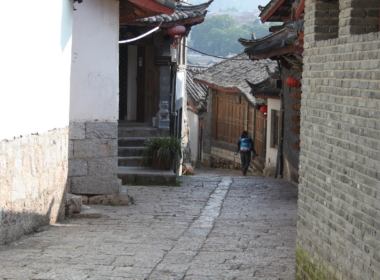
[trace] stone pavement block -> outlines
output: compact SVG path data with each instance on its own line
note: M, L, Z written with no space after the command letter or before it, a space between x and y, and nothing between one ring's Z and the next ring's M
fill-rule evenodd
M68 219L62 223L51 226L48 230L28 236L16 243L0 247L0 271L6 268L11 279L71 279L118 279L216 279L292 279L289 275L294 274L297 209L297 191L295 187L282 181L253 176L249 178L240 176L239 172L234 173L210 169L203 173L199 169L196 176L180 178L184 183L179 187L157 186L153 188L144 186L130 186L128 194L134 198L135 203L127 207L115 207L104 205L90 205L92 209L103 215L98 219ZM23 269L11 270L11 267Z

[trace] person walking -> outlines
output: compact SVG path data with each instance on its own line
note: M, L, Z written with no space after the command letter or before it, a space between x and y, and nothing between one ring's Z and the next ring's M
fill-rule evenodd
M237 153L240 151L242 170L243 175L246 176L247 171L249 167L251 159L251 153L252 151L256 157L256 152L254 148L254 144L252 138L249 136L247 131L243 131L241 135L237 144Z

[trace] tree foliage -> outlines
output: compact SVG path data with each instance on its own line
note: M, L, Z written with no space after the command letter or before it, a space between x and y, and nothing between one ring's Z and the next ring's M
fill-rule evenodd
M269 34L269 25L265 24L261 25L245 24L241 26L238 26L235 20L230 15L222 15L218 16L215 16L208 18L201 24L194 27L191 33L191 43L192 47L202 52L218 56L226 56L230 54L235 54L243 52L243 47L237 40L240 38L250 39L253 32L258 39Z

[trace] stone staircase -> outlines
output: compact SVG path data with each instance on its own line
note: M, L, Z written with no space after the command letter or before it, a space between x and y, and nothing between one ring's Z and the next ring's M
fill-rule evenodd
M176 185L176 174L171 170L156 170L151 168L151 166L145 166L142 160L142 153L144 149L144 142L149 138L168 135L168 131L152 127L149 124L143 123L119 122L118 143L118 178L122 180L123 185L133 184L140 185Z

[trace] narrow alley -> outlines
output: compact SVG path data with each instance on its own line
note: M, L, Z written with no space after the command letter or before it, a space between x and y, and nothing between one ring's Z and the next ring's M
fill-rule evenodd
M0 248L0 279L189 279L294 279L295 275L296 224L297 218L297 186L283 181L252 175L243 177L239 171L209 169L199 171L196 176L180 177L181 187L143 186L129 186L129 195L133 197L134 203L128 207L92 205L90 206L104 215L98 219L69 219L63 223L51 226L47 230L27 236L16 242Z

